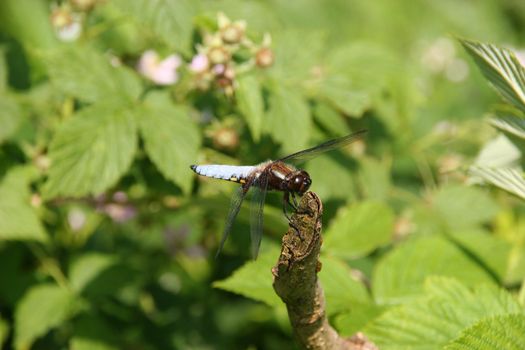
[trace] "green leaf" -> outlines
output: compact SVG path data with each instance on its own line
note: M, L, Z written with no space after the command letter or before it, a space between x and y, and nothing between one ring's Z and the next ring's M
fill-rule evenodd
M4 141L10 137L15 133L19 126L22 118L22 112L17 102L10 96L6 94L0 94L0 144Z
M9 332L9 323L0 317L0 348L2 348L5 342L8 338Z
M370 303L368 304L353 304L349 311L340 314L335 317L334 323L336 328L342 336L349 337L362 330L365 325L383 313L386 308Z
M196 1L192 0L179 0L175 1L165 0L116 0L111 3L116 5L120 10L134 18L145 29L149 30L159 37L171 48L189 55L192 49L191 42L193 31L193 17L197 11Z
M349 134L350 130L348 126L345 121L345 117L339 113L332 107L328 104L323 102L317 102L314 107L313 114L315 119L321 126L332 134L339 136L344 136Z
M249 74L240 75L237 80L238 86L236 90L236 97L239 110L245 119L253 139L257 142L260 138L264 113L264 105L260 83L256 76Z
M47 198L59 196L80 196L90 194L99 194L114 185L130 166L137 146L137 137L135 121L131 111L127 110L125 106L107 102L98 104L85 108L64 123L54 136L50 146L49 156L51 160L48 180L45 185L44 191Z
M256 300L261 301L271 306L282 306L283 303L273 290L272 281L272 276L271 269L275 264L280 250L276 247L272 247L266 252L260 254L257 260L248 262L238 269L229 277L223 280L214 282L212 286L222 289Z
M73 294L66 290L55 285L47 284L43 284L34 287L29 290L20 301L15 312L15 336L14 343L17 350L29 349L34 341L45 334L52 329L60 325L74 315L78 308Z
M48 238L42 225L30 203L29 183L32 169L19 167L20 168L13 168L5 177L0 185L0 240L33 240L42 242L46 242Z
M142 89L141 83L137 75L127 68L123 66L119 66L115 67L110 64L110 58L92 49L75 46L71 47L45 52L43 58L54 86L66 95L75 97L82 101L93 102L106 99L111 96L112 99L136 100L140 94Z
M115 344L115 338L116 334L112 332L111 326L107 324L103 318L91 315L83 315L82 317L75 321L74 330L74 334L69 345L71 350L115 350L119 348Z
M459 185L442 187L435 195L433 199L433 207L440 216L446 223L448 228L452 230L475 227L492 219L497 212L498 208L496 204L489 195L474 187L467 187Z
M4 46L0 46L0 93L2 93L7 90L8 82L8 67L6 58L6 54L7 50ZM1 342L0 345L1 347Z
M383 256L376 266L373 276L373 293L377 302L381 304L397 303L412 299L420 295L423 290L423 283L427 277L435 275L440 276L454 277L468 285L475 285L479 283L492 283L493 281L490 275L467 256L463 251L447 240L438 236L425 236L427 237L414 238L404 242L387 254Z
M513 314L511 315L499 316L481 320L473 326L463 331L460 337L444 347L445 350L491 350L495 349L502 350L520 350L525 349L525 315L521 314Z
M525 200L525 180L523 176L523 172L519 169L515 168L495 168L474 166L469 169L470 175L478 177L489 183L498 187Z
M495 286L481 285L472 290L455 279L441 278L430 278L425 285L425 293L423 297L410 303L390 309L366 327L364 331L379 348L388 350L393 349L419 349L423 350L440 349L446 344L460 335L461 331L486 317L524 312L522 308L510 293Z
M342 261L336 258L327 256L321 257L322 268L318 275L325 294L327 314L331 315L351 309L357 304L362 304L369 303L371 299L363 283L359 281L353 276L350 268Z
M509 266L509 257L512 247L511 243L498 236L486 232L482 232L475 230L477 231L455 232L450 235L456 243L459 243L461 247L465 249L470 253L477 258L501 281L505 280Z
M365 111L371 107L372 100L370 95L366 92L353 85L350 80L339 77L333 77L323 81L319 87L319 93L334 105L338 109L350 116L355 117L361 117Z
M525 111L525 69L511 51L490 44L486 44L465 40L459 40L466 50L474 59L483 74L500 94L510 103L520 110Z
M189 118L189 111L183 107L174 105L165 94L158 93L149 95L144 104L137 112L138 121L142 137L143 137L147 154L163 175L180 186L185 193L190 193L193 174L188 167L196 161L201 140L198 128Z
M104 271L115 264L115 258L110 255L98 253L88 253L83 255L72 263L69 275L71 287L76 293L81 293L85 287Z
M353 174L350 161L336 152L331 152L330 155L326 155L313 159L305 164L305 168L313 180L311 190L316 192L324 200L337 198L347 201L351 201L355 199L356 191L353 179Z
M392 237L394 222L394 215L391 209L384 203L372 201L367 201L351 205L339 211L326 233L324 246L323 249L333 255L349 258L354 258L366 255L375 249L388 243Z
M386 200L391 188L391 181L390 177L391 171L391 160L378 160L368 157L364 157L360 159L360 164L359 181L366 198L377 200Z
M518 166L521 158L521 151L506 135L502 134L494 139L486 143L481 150L476 158L475 164L476 166L485 167L509 168Z
M502 131L507 132L517 137L525 140L525 118L520 117L513 115L500 115L490 120L491 125L497 128Z
M282 144L282 152L289 153L305 148L310 135L311 122L310 111L308 106L303 96L299 93L291 89L276 86L271 90L270 97L270 108L266 115L266 127L274 139Z

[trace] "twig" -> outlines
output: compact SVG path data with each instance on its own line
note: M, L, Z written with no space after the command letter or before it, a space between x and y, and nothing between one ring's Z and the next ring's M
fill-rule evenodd
M307 192L302 198L296 214L292 216L289 230L283 238L281 254L276 266L272 270L274 277L273 288L286 305L290 321L295 335L302 348L316 350L338 350L377 349L374 345L365 339L363 335L359 334L348 339L341 337L329 324L326 316L325 301L323 290L317 278L317 274L321 269L321 264L318 259L322 242L321 231L322 203L315 193Z

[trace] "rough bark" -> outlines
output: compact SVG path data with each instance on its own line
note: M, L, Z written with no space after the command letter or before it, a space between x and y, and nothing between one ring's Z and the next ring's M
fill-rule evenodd
M326 316L325 301L323 290L317 278L317 274L321 269L319 258L320 249L322 242L321 230L322 204L317 195L312 192L307 192L302 198L297 211L291 218L289 230L282 239L282 249L278 262L272 271L274 276L273 286L276 292L286 305L290 321L295 335L301 347L305 349L326 350L377 349L359 333L351 338L342 338L330 325Z

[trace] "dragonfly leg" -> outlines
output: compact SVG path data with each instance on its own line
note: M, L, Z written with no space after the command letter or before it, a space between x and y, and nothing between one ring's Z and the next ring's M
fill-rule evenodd
M293 207L296 212L297 212L298 205L295 193L292 192L292 195L291 195L293 203Z
M289 204L290 204L289 199L289 193L287 192L285 192L283 198L283 211L284 215L290 223L291 219L290 217L288 214L288 213L287 209Z

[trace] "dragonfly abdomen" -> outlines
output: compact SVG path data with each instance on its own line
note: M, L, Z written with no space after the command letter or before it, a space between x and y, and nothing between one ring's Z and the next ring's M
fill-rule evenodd
M221 179L240 183L244 183L247 178L253 173L256 167L252 166L244 166L222 165L192 165L191 169L200 175L218 179Z

